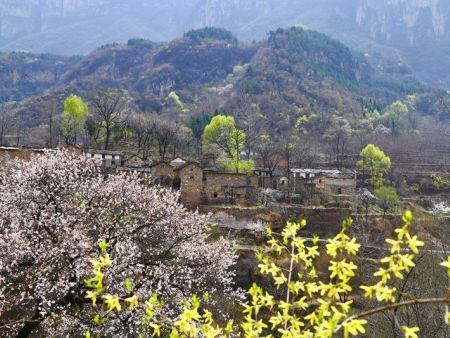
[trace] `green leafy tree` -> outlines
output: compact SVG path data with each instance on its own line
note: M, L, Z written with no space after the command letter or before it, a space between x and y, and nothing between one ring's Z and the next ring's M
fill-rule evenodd
M395 189L391 187L382 186L384 187L377 188L375 191L375 195L378 199L380 203L380 205L383 211L383 215L385 215L387 211L394 211L400 204L400 199Z
M175 118L175 130L178 131L179 123L179 112L184 113L189 111L176 93L175 91L171 91L168 96L167 99L168 101L173 103L176 107ZM173 144L173 158L177 157L176 156L179 141L177 131L174 135Z
M370 171L371 179L371 183L372 187L377 188L383 186L383 179L385 174L390 170L391 166L391 162L390 157L385 154L381 149L376 146L372 144L368 144L360 153L361 159L357 163L358 166L362 168Z
M391 133L393 136L399 134L402 127L402 122L408 115L409 109L408 111L408 106L404 103L400 101L395 101L397 102L392 103L383 115L382 120L385 126L391 129Z
M67 144L76 144L77 140L77 136L83 129L87 119L88 115L88 107L86 103L78 96L74 95L69 95L64 102L63 120L60 127L63 135Z
M175 104L178 109L183 112L188 111L184 104L176 93L177 92L171 91L168 96L167 99Z
M253 161L249 160L245 161L241 159L241 153L245 147L245 140L246 136L245 132L237 128L233 116L217 115L211 121L205 128L203 134L203 145L206 151L219 153L219 162L223 165L224 169L236 171L236 173L243 172L248 172L253 170Z
M232 44L237 44L238 42L237 38L229 31L225 29L221 28L213 27L205 27L205 28L194 30L188 31L190 32L185 33L185 37L190 38L193 42L198 43L205 39L222 40Z

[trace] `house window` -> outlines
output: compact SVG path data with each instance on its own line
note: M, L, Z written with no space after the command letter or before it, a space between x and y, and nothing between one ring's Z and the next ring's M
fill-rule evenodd
M236 194L236 197L239 198L241 197L241 194Z
M339 196L340 195L342 194L342 188L338 188L338 192L337 190Z
M323 179L319 179L319 184L322 184L323 183Z
M213 195L215 199L216 198L218 197L218 193L216 192L215 191Z
M190 179L193 180L194 178L194 176L190 176Z

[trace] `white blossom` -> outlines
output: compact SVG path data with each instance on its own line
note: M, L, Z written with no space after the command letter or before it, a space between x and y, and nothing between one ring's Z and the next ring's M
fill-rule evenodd
M80 329L89 324L91 311L89 302L84 297L84 280L89 273L89 259L97 255L99 241L107 240L112 263L107 275L107 285L111 293L124 294L123 281L128 278L134 282L136 295L147 297L155 293L168 304L181 304L181 299L194 293L231 294L234 274L232 268L236 261L230 242L223 239L213 241L208 238L208 216L186 210L178 201L178 195L170 190L145 185L135 175L123 174L104 176L91 159L76 156L63 151L33 157L30 162L15 162L11 169L0 175L0 319L3 324L0 334L12 335L24 330L34 330L44 335L69 336L80 334ZM109 320L110 334L126 334L120 330L134 328L123 324L123 320L130 322L130 317ZM174 316L178 310L174 305L168 307ZM138 316L132 313L127 316Z

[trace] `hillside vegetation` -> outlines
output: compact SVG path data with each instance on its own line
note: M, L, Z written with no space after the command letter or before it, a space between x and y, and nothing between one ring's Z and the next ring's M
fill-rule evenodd
M86 97L96 88L120 88L128 91L140 111L164 113L165 99L170 91L176 90L193 113L204 110L208 102L215 101L213 110L224 108L231 113L235 112L239 96L258 104L259 109L268 113L274 110L264 104L268 101L279 104L275 110L282 110L289 115L294 111L305 113L335 110L360 114L363 108L361 102L375 102L379 108L409 94L426 92L428 88L407 74L381 73L370 66L362 56L353 54L346 46L320 33L298 27L269 33L268 40L255 44L238 44L236 38L227 33L222 37L214 30L200 30L187 33L184 37L165 44L157 44L141 39L132 39L126 45L116 44L103 46L77 62L68 63L68 59L47 56L39 58L24 54L18 59L12 53L3 57L8 63L4 69L9 69L8 75L22 70L21 83L15 85L14 78L5 76L3 83L10 93L3 101L39 93L61 97L73 92ZM26 76L27 69L36 70L42 78L37 75ZM30 123L37 124L43 121L39 119ZM27 108L20 108L26 112Z
M447 130L449 100L447 92L435 90L419 81L403 69L393 68L388 72L380 70L362 55L354 52L340 42L318 32L296 26L270 32L266 40L251 44L241 43L228 31L217 28L207 28L188 32L181 38L162 44L140 39L132 39L126 44L105 45L79 60L50 57L48 63L25 54L27 62L17 61L10 54L6 59L12 72L28 67L38 74L53 74L48 82L39 82L39 77L21 81L34 90L27 99L11 103L6 101L23 97L26 91L6 76L3 86L9 90L2 109L7 109L16 119L7 132L7 144L40 146L54 143L58 136L63 100L71 94L78 95L88 103L90 111L95 108L95 95L100 91L120 90L127 100L127 116L146 116L163 121L171 131L170 144L164 141L164 152L192 157L200 156L202 130L213 114L221 113L234 116L238 127L246 133L246 153L261 152L261 139L268 140L283 154L289 144L296 145L296 154L290 159L300 166L327 162L329 166L353 166L362 147L368 143L381 144L390 155L402 157L406 149L418 152L418 163L427 163L423 156L432 156L437 151L446 151L447 145L443 143ZM93 123L102 126L88 117L87 135L83 138L83 146L100 146ZM125 131L132 125L116 125L115 141L130 140ZM178 142L187 149L177 147ZM173 141L178 137L184 141Z

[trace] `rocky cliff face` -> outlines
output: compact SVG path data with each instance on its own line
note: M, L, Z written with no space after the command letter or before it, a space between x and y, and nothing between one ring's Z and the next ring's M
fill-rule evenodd
M415 45L424 38L441 39L447 37L450 31L450 26L447 18L450 10L450 3L442 0L396 0L374 1L366 0L359 3L356 9L356 15L355 20L358 25L367 30L371 37L375 39L390 41L400 36L405 37L410 45Z
M396 54L385 47L398 49L415 70L425 79L450 86L450 77L446 78L444 70L450 66L450 2L446 0L344 0L254 0L110 0L1 0L0 5L0 49L7 50L23 49L38 52L44 51L65 54L85 53L104 43L126 40L131 37L144 37L159 41L172 39L190 29L206 26L221 26L231 30L240 38L248 40L264 38L269 30L301 23L339 38L348 44L365 52L376 50L381 54Z

